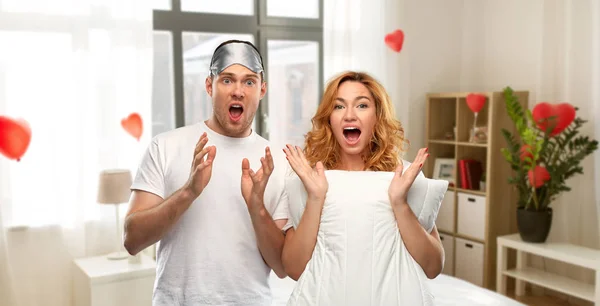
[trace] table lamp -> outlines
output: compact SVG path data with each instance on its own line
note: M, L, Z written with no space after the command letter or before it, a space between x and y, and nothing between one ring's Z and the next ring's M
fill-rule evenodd
M119 204L128 202L130 197L130 187L132 183L132 177L130 171L125 169L110 169L101 172L99 178L98 195L97 202L100 204L110 204L115 206L116 218L117 251L108 255L108 259L115 260L125 259L129 257L129 255L124 249L122 240L119 210Z

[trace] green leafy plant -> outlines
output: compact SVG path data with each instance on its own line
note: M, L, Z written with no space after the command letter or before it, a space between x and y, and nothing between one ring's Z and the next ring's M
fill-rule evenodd
M553 132L557 123L556 117L548 117L549 123L544 131L541 127L545 125L533 120L532 112L528 109L523 109L511 87L506 87L503 91L507 113L515 125L516 129L515 135L503 128L502 133L508 146L501 149L503 156L510 165L514 175L508 178L508 182L516 187L518 191L518 198L517 207L529 210L542 211L547 210L550 204L560 193L571 190L566 181L576 174L583 174L583 168L579 165L583 159L598 149L598 141L579 134L579 130L587 121L577 117L563 130L559 133Z

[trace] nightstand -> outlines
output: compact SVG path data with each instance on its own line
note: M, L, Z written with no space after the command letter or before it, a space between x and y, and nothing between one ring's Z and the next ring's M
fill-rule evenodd
M129 263L127 259L123 260L109 260L106 256L102 256L76 259L74 262L73 277L74 301L76 306L151 306L156 269L155 261L149 257L141 255L141 262L135 264Z

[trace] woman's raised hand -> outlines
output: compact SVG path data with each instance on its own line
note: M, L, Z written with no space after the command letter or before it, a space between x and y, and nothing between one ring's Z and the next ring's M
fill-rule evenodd
M409 190L419 173L429 154L427 152L427 148L421 148L417 154L412 164L404 172L402 164L397 167L395 174L390 184L388 191L389 197L392 204L397 203L407 203L407 195Z
M311 167L300 147L287 144L283 150L289 163L292 168L300 178L307 192L310 199L317 200L324 200L328 189L328 183L324 171L324 167L321 162L317 162L315 169Z

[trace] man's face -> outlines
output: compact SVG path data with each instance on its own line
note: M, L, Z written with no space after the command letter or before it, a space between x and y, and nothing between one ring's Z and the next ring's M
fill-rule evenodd
M266 92L266 83L262 81L261 77L247 68L238 64L234 64L227 68L217 76L213 78L209 77L206 80L206 88L207 92L212 99L213 107L213 115L220 133L232 137L243 137L248 135L256 112L260 101L264 96Z

